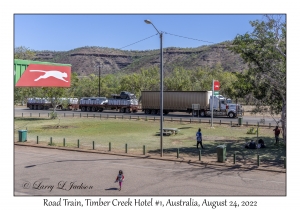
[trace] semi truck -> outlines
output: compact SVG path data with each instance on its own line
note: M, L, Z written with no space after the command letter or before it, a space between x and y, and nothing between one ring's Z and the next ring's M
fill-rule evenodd
M182 112L191 113L195 116L199 116L203 117L207 116L211 116L211 105L213 102L213 116L227 116L231 118L237 117L237 116L242 114L243 112L242 108L240 104L236 104L228 103L225 97L212 96L212 91L163 91L163 112L165 115L171 112ZM141 91L141 99L142 111L146 114L160 114L160 91Z
M119 94L112 94L111 98L101 97L85 97L79 100L79 109L81 109L81 111L93 112L97 112L97 111L101 112L104 110L116 110L122 113L129 113L134 112L134 113L138 111L138 100L137 100L135 95L131 93L126 91L123 91Z
M101 112L104 110L116 110L123 113L129 113L134 112L134 113L138 111L138 101L135 95L127 91L123 91L119 94L112 94L111 98L101 97L84 97L79 100L76 98L61 98L58 100L59 102L56 107L58 109L63 109L63 107L67 107L68 110L79 110L86 112L97 112L97 111ZM50 99L46 98L27 98L27 107L34 110L48 110L49 108L53 108L53 104Z
M44 98L28 98L27 101L27 106L29 109L36 110L48 110L49 108L53 108L53 105L52 100L54 99ZM78 110L79 107L78 102L78 98L60 98L58 99L58 103L56 106L57 109L61 109L65 108L69 110Z

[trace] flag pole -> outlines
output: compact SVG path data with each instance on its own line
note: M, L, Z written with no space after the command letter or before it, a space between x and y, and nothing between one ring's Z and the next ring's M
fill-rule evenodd
M212 100L211 109L211 127L213 127L213 112L214 98L214 79L212 82L212 98L211 102Z

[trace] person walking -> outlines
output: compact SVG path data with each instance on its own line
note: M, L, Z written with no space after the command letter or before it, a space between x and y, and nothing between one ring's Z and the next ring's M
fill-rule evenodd
M196 134L197 145L197 149L198 149L198 145L200 144L202 149L204 149L203 145L202 144L202 136L201 129L199 128L197 133Z
M119 182L119 188L120 186L119 190L120 192L122 185L123 180L124 182L124 178L123 171L121 170L119 170L119 174L118 174L115 182Z
M274 144L279 144L279 140L280 128L279 130L278 126L276 126L275 129L273 129L275 136L276 143Z

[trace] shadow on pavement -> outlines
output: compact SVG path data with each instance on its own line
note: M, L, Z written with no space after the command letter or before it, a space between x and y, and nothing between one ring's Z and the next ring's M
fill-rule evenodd
M118 188L107 188L109 189L104 189L107 190L118 190Z

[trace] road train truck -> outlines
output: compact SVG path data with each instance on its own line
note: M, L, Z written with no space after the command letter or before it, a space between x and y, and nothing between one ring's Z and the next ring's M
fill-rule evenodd
M36 110L48 110L49 108L53 108L53 99L45 98L28 98L27 101L27 106L29 109ZM76 98L60 98L57 100L58 104L56 106L57 109L63 109L74 110L78 110L79 106L78 105L78 99Z
M131 93L126 91L123 91L119 94L112 94L111 98L101 97L85 97L80 99L79 104L79 109L81 109L81 111L88 112L97 112L97 111L101 112L104 110L116 110L122 113L129 113L134 112L134 113L138 111L138 102L135 95Z
M212 96L212 91L163 91L163 113L167 114L170 112L184 112L191 113L195 116L205 117L206 116L211 116L211 104L213 103L213 116L227 116L231 118L237 117L238 115L242 115L243 112L242 107L240 104L227 103L227 101L225 97ZM141 99L142 111L146 114L160 114L160 91L141 91Z

